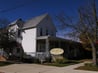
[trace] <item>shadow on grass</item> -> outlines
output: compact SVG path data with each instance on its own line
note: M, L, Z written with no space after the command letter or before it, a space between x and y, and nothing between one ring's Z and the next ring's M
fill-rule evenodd
M81 66L77 68L74 69L79 70L83 70L94 71L98 71L98 66L95 66L91 63L85 63L84 66Z
M5 66L9 65L14 64L14 63L6 61L0 61L0 66Z
M41 65L44 65L51 66L62 67L72 65L80 63L81 62L77 61L71 60L72 61L68 61L63 63L45 63Z

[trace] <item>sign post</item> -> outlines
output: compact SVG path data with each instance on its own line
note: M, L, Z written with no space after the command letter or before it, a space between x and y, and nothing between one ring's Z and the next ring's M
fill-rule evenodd
M54 48L50 50L50 54L52 55L52 61L56 62L57 59L63 59L62 53L63 55L64 51L64 50L60 48Z

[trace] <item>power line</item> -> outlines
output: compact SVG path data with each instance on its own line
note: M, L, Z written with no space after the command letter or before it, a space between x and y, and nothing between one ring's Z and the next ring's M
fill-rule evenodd
M20 8L28 5L32 3L32 1L29 1L31 2L20 4L22 5L18 5L14 7L6 9L0 11L0 13L4 13L7 12Z

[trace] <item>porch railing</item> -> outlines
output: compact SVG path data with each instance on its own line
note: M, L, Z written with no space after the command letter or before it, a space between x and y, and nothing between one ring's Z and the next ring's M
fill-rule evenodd
M43 60L47 57L47 53L45 52L30 52L26 54L36 58L40 59L44 59Z

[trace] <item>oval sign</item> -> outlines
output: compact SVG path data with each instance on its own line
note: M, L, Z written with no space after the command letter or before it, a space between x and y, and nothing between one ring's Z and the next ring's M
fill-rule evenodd
M50 50L50 53L54 55L59 55L64 53L64 50L60 48L54 48Z

